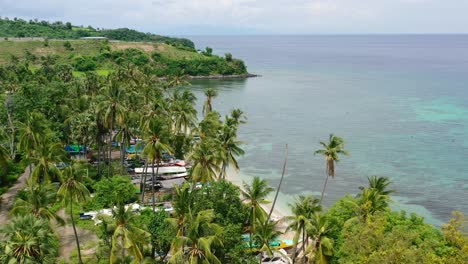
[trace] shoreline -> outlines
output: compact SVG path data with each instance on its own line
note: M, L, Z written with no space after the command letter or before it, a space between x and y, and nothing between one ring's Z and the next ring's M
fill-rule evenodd
M244 79L249 78L260 77L262 76L257 74L245 73L247 74L231 75L217 75L197 76L189 76L188 78L191 80L212 80L231 79Z

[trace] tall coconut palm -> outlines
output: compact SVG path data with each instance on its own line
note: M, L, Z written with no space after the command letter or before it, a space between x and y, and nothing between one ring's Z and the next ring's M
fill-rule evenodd
M183 236L186 224L187 216L189 213L194 201L193 201L190 186L186 184L175 188L174 202L173 203L175 214L175 218L171 219L174 223L177 228L177 236Z
M85 201L89 198L90 194L87 188L82 182L82 173L77 170L75 166L72 166L65 168L62 177L61 185L58 191L58 195L60 195L65 208L68 205L70 209L70 216L75 236L78 254L79 263L82 263L81 255L80 246L78 235L76 230L75 223L73 215L73 202L81 202Z
M126 210L123 204L119 204L115 210L113 210L113 216L115 220L115 230L112 236L112 246L110 258L110 263L125 263L127 253L134 258L134 263L140 263L143 259L143 247L148 244L149 234L145 231L137 226L134 222L135 215L128 209Z
M177 134L181 133L186 134L195 126L197 117L197 112L194 106L195 102L192 97L194 95L189 91L185 91L181 94L177 89L172 96L171 112L174 132Z
M45 219L49 221L52 220L56 220L60 224L64 224L64 220L51 210L51 206L56 202L57 186L49 184L45 185L42 184L38 185L28 181L28 182L25 194L25 199L19 198L16 199L13 208L10 212L10 214L15 215L20 215L31 214L35 217Z
M156 175L160 174L159 173L159 169L164 153L168 153L169 154L173 152L172 148L167 144L168 133L169 129L165 120L161 119L154 119L149 122L145 132L147 136L146 144L141 153L149 158L148 159L152 161L152 184L151 188L152 196L152 202L153 212L155 209L155 192L154 188L155 182L155 173L154 166L156 166Z
M171 248L172 256L169 263L179 264L180 263L191 263L196 264L206 263L221 264L220 260L215 256L211 250L213 246L220 245L222 246L222 242L218 238L222 231L222 227L214 223L213 224L214 216L214 212L212 209L198 212L195 216L190 210L187 215L187 222L184 234L176 237L173 241Z
M236 157L241 156L245 154L244 150L239 146L243 143L237 139L237 129L225 124L219 136L220 148L220 156L221 168L220 173L218 178L225 179L226 175L227 168L230 167L234 168L237 172L239 170L239 166Z
M103 96L99 98L100 102L97 106L97 112L102 118L104 122L105 127L109 129L108 146L108 153L109 171L108 176L110 176L111 170L111 152L112 134L114 129L117 124L121 123L123 116L126 111L125 100L128 95L125 89L120 82L116 76L112 75L108 77L108 85L104 87L103 92Z
M261 205L269 203L269 202L266 198L274 189L268 185L268 182L256 176L253 179L251 184L243 183L244 190L242 190L242 194L247 202L247 205L250 209L250 221L249 219L250 226L249 230L250 240L250 248L252 248L252 234L255 233L255 226L257 219L262 222L266 220L267 215Z
M295 258L297 254L297 245L299 241L299 238L302 234L302 247L301 251L304 252L305 251L306 237L306 229L310 224L312 218L316 212L320 212L322 209L319 199L315 198L312 196L305 196L301 195L296 198L294 204L288 204L291 208L292 215L285 218L290 222L287 230L291 230L295 231L295 235L293 239L294 246L293 253L292 257Z
M46 182L48 183L54 180L58 180L60 173L59 169L54 165L57 163L62 162L67 160L65 151L61 143L54 142L52 138L48 137L42 140L35 150L32 160L32 162L35 166L32 172L31 177L35 182L39 183Z
M340 155L349 155L347 151L344 148L344 140L341 138L330 134L328 143L321 141L320 143L324 148L319 150L315 151L315 154L320 154L324 156L326 161L326 178L323 189L321 195L320 201L322 201L329 177L334 178L335 174L335 163L340 160Z
M132 128L130 124L131 114L127 112L122 115L121 123L119 131L115 135L114 139L120 142L120 157L121 165L123 166L125 160L126 146L128 146L133 136L133 133Z
M203 114L206 116L209 112L213 111L212 102L213 98L214 98L218 95L218 91L216 89L210 88L206 88L205 91L206 100L203 106Z
M193 182L200 182L204 183L213 181L217 178L217 174L220 170L219 165L219 151L213 151L220 147L213 141L205 139L199 144L198 144L189 156L188 159L193 162L193 166L191 170L191 178Z
M315 240L306 248L305 252L310 263L324 264L328 263L329 259L333 254L333 240L329 237L328 237L330 230L328 225L328 221L325 215L315 213L311 220L311 224L308 226L307 231L308 235Z
M19 122L17 123L18 129L18 149L24 153L27 159L31 161L32 157L33 159L34 152L39 146L47 135L47 129L48 131L47 122L43 114L37 112L33 112L28 114L24 123ZM32 172L32 166L30 163L30 172Z
M55 263L57 254L58 254L56 244L58 243L58 239L55 233L49 224L47 220L38 218L30 214L26 214L26 215L14 217L9 223L1 227L0 232L3 236L0 246L2 254L0 258L1 263Z

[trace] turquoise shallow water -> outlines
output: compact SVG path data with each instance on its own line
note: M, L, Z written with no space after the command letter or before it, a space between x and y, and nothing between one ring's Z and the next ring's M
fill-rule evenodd
M468 64L468 36L422 36L303 36L191 37L199 47L211 46L220 54L228 51L246 61L250 72L261 74L263 77L244 80L197 81L190 87L201 97L203 87L215 87L222 91L214 103L215 108L224 114L234 107L240 108L248 115L248 123L240 130L240 137L245 143L246 154L241 160L241 178L247 180L254 175L269 179L274 186L280 178L285 143L289 144L289 158L280 207L286 209L293 196L302 193L320 193L324 178L324 160L312 154L319 146L318 141L327 139L329 132L345 138L351 156L344 158L337 166L337 177L330 182L326 195L326 204L330 204L347 193L357 193L359 185L364 185L368 176L379 175L390 177L396 190L393 207L421 213L432 223L439 224L449 218L452 210L460 210L468 214Z

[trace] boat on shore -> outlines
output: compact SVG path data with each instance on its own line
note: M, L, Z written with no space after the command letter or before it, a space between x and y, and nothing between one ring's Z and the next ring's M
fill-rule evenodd
M154 173L152 172L157 173L156 177L157 177L164 180L169 179L181 178L189 176L186 168L182 166L161 166L159 167L149 167L147 168L143 167L135 168L135 174L144 174L151 175Z

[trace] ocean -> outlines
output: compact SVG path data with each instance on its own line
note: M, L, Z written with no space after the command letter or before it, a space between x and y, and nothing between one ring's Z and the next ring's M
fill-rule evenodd
M325 177L325 162L323 157L313 154L320 147L319 141L326 141L330 132L344 138L350 155L337 164L335 178L330 180L326 192L324 203L327 207L346 194L357 194L359 186L367 185L367 177L374 175L390 177L394 191L392 207L420 214L430 223L439 225L448 220L452 211L459 210L468 214L468 35L352 35L346 36L190 36L198 48L212 47L216 54L230 53L246 62L249 72L261 75L261 77L238 80L222 80L194 81L191 86L202 103L204 87L219 88L220 94L214 101L214 109L225 115L234 107L245 111L248 121L240 130L239 137L245 144L246 155L240 159L241 172L236 177L247 182L255 175L266 179L276 188L281 174L285 144L289 145L289 156L284 184L281 189L279 208L286 211L297 194L313 194L319 196Z

